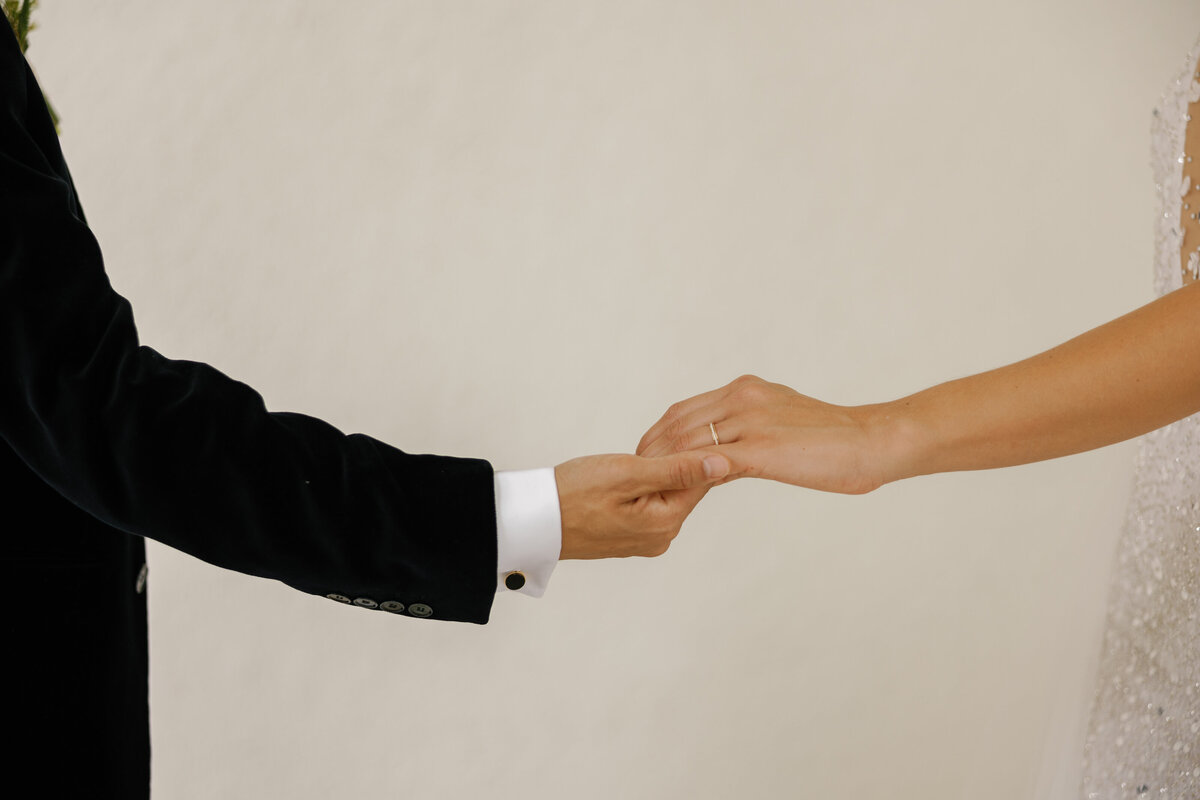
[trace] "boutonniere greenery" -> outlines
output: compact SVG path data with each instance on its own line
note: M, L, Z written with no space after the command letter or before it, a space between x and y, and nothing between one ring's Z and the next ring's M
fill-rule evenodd
M25 53L28 48L28 34L37 26L31 21L32 13L37 5L37 0L2 0L3 11L17 39L21 52ZM47 109L57 132L59 128L59 117L43 93Z

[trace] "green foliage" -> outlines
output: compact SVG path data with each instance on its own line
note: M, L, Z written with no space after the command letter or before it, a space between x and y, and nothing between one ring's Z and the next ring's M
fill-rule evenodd
M31 14L37 4L37 0L3 0L3 9L16 36L23 54L28 48L27 36L36 26L31 23Z
M31 17L33 10L37 7L38 0L2 0L2 8L16 37L22 53L28 51L28 34L37 27L32 21ZM47 98L43 95L48 110L56 130L59 130L59 118Z

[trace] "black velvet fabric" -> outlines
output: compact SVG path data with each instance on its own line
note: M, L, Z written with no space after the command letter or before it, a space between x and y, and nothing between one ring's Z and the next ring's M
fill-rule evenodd
M172 360L139 343L129 303L112 291L97 242L89 229L37 84L7 25L0 24L0 267L0 501L3 506L0 572L5 590L3 674L10 742L2 751L10 782L46 797L146 797L149 793L146 594L137 590L146 536L225 568L277 580L308 593L427 605L433 619L486 623L494 596L496 555L493 469L483 460L407 454L367 436L343 434L320 420L298 414L268 413L258 393L203 363ZM348 606L346 613L388 613Z

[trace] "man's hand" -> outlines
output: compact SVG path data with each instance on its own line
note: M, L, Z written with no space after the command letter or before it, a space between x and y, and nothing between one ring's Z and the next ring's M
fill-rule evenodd
M555 467L562 519L562 542L560 559L587 559L634 556L658 556L665 552L679 531L684 520L712 485L726 476L731 468L725 456L696 452L649 459L631 455L602 455L577 458Z

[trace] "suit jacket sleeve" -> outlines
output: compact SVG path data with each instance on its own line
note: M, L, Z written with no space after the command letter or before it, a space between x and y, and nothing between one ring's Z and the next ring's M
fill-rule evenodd
M407 454L365 435L345 435L326 423L302 414L268 413L259 394L206 364L168 359L139 343L129 302L114 292L105 273L99 247L87 225L37 83L6 24L0 34L0 398L0 435L28 466L66 498L113 527L156 540L222 567L282 581L305 592L415 604L435 618L486 623L494 594L496 554L493 473L486 461Z

